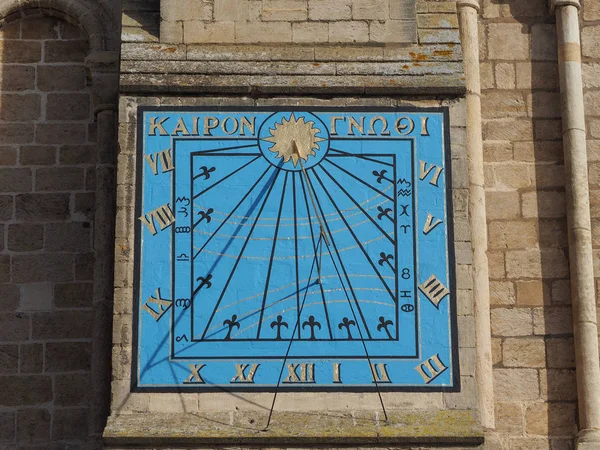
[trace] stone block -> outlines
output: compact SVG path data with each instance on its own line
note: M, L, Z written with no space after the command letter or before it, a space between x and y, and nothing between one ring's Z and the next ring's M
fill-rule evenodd
M25 284L21 286L21 295L20 310L30 312L49 311L53 309L53 287L52 283L36 283L32 284Z
M547 364L548 368L565 369L570 369L575 368L575 355L573 338L559 337L553 338L551 337L546 339Z
M509 161L513 159L513 148L512 143L504 141L485 141L484 144L484 160L487 162L504 162Z
M515 23L490 23L488 26L488 55L491 60L507 60L511 61L518 60L527 60L530 56L530 37L527 31L527 27L521 24Z
M527 192L522 195L522 213L524 218L561 218L566 216L565 193L558 191L533 191L531 192Z
M39 17L33 17L22 21L21 26L21 38L28 40L38 40L57 39L60 37L58 33L59 29L58 25L61 20L56 18L47 16L41 16Z
M4 412L0 413L0 442L12 442L15 440L16 432L16 411L10 412Z
M558 249L530 249L526 250L520 250L508 251L506 255L506 260L507 274L509 278L563 278L568 276L568 262L564 252Z
M62 194L24 194L16 196L16 217L18 220L32 222L49 221L64 220L68 218L70 214L69 207L69 194L66 193Z
M533 334L533 324L532 313L529 308L494 308L491 312L491 320L492 336L527 336Z
M541 392L543 398L546 398L550 401L576 401L577 397L577 392L575 370L559 370L552 369L540 371Z
M495 279L501 279L506 276L505 261L505 256L503 252L499 252L488 251L488 260L489 272L490 278Z
M500 431L506 432L512 434L522 434L524 427L524 419L523 415L522 404L517 402L506 403L502 402L495 405L496 424L496 428Z
M585 0L583 3L583 17L585 21L593 21L600 20L600 3L596 2L592 0Z
M583 28L581 33L582 53L584 57L595 58L600 58L600 48L597 44L600 40L600 25L589 25L584 27Z
M183 21L183 38L185 43L233 43L236 39L236 28L238 24L231 22L218 22L208 23L196 21ZM240 27L244 26L245 22L240 22ZM252 42L251 40L243 42Z
M375 20L384 21L390 18L389 4L389 0L353 0L352 9L352 20Z
M552 282L552 302L555 304L571 304L570 294L571 295L570 288L571 290L570 280L556 280Z
M85 123L40 123L36 125L36 141L41 144L57 144L61 145L86 143L87 127Z
M8 376L0 376L2 382L3 388L0 392L0 405L8 407L19 407L43 404L52 401L53 397L52 388L52 377L44 375L12 375Z
M10 255L0 255L0 283L8 283L11 278L11 259Z
M503 347L503 363L504 367L537 368L544 368L546 363L545 344L544 339L538 338L521 338L517 339L511 338L504 340Z
M44 44L44 62L51 63L63 63L83 62L89 51L89 45L86 39L77 41L75 40L63 41L59 40L57 41L46 41Z
M514 286L512 282L506 281L490 281L489 285L490 293L490 304L496 306L506 306L515 304L515 297Z
M352 0L308 0L309 15L309 19L313 21L327 21L350 20L352 17Z
M17 310L20 302L20 291L19 286L12 284L0 284L0 311L11 312ZM5 257L6 259L3 263L10 267L10 257ZM11 274L7 273L8 277L9 278Z
M217 21L226 20L234 20L233 18L223 19L223 11L219 8L224 3L238 4L242 6L243 2L238 0L234 1L215 0L214 5L212 1L208 2L195 0L163 0L160 5L160 12L161 20L165 21L190 20L199 20L212 21L213 19Z
M329 28L329 42L342 42L346 43L357 42L369 42L369 27L366 22L356 21L349 21L347 22L331 22Z
M56 163L56 149L52 146L24 146L20 148L19 155L19 160L22 165L52 165Z
M0 148L0 166L14 166L17 162L17 148L10 146L4 146Z
M534 142L516 142L514 145L514 157L516 161L539 162L563 162L563 151L562 142L544 141L539 140Z
M0 69L0 76L2 80L2 91L5 92L16 91L33 90L35 87L35 79L36 71L34 66L18 65L4 65Z
M486 62L482 62L480 65L480 70L481 86L482 90L487 90L495 88L494 73L494 69L492 63Z
M533 403L527 407L525 415L526 425L526 432L532 435L555 436L570 436L576 434L575 408L575 404L571 403Z
M502 361L502 339L498 338L492 338L492 362L494 366L501 363Z
M8 227L8 249L12 251L22 252L23 251L31 251L40 250L43 246L43 236L44 230L42 225L23 223L20 224L10 224Z
M511 63L497 63L495 69L495 74L496 86L498 89L509 90L515 89L516 85L515 65Z
M545 219L539 220L539 247L549 247L564 248L568 247L567 218L559 218L561 219L549 220Z
M329 38L329 24L325 22L296 22L292 24L292 39L294 43L320 43L327 42Z
M416 2L413 0L393 0L389 2L389 16L391 19L404 20L416 20ZM435 4L430 4L430 12L455 12L456 8L453 2L441 2L443 3ZM439 8L434 8L437 4Z
M552 24L533 24L531 30L531 56L532 60L552 61L556 61L558 58L556 30L556 25Z
M87 253L83 254L75 254L75 280L80 281L87 281L93 279L94 267L94 253Z
M97 149L96 145L67 145L60 148L59 157L59 163L64 165L93 164L96 162L96 155Z
M86 74L84 64L73 64L71 65L39 65L37 68L37 86L39 90L48 92L53 91L74 91L83 90L86 86Z
M544 119L535 119L534 122L534 135L537 140L543 140L548 141L552 140L559 141L562 139L562 124L560 120Z
M517 63L516 67L517 81L517 89L556 89L559 84L558 66L556 63L538 62L529 62Z
M0 169L0 192L30 192L32 184L32 174L30 169L5 168L7 169Z
M47 95L46 116L48 120L83 120L90 119L90 96L86 93L76 94L78 93L58 94L51 94L53 93Z
M17 411L16 432L17 441L24 443L29 442L48 442L50 438L50 433L51 413L46 409L35 408L33 409L21 409Z
M486 212L488 220L516 218L520 216L519 199L519 194L515 191L488 191L486 193Z
M25 144L33 142L34 136L34 125L30 123L4 123L0 125L0 145L13 144Z
M482 94L482 117L487 118L492 118L523 117L527 115L527 105L523 94L517 91L506 92L504 91L489 91Z
M417 30L415 22L409 21L393 20L389 20L384 22L374 21L370 22L369 27L370 42L387 43L412 43L417 41Z
M527 401L534 400L539 398L539 388L538 371L534 369L495 369L493 374L494 380L494 390L497 400L501 402L508 401Z
M548 284L540 280L530 280L526 281L516 281L516 287L517 295L516 293L517 304L520 306L540 306L551 303L551 292Z
M70 409L55 409L52 422L52 435L54 439L61 440L86 439L88 436L88 418L89 408L80 408Z
M421 14L417 15L417 25L419 29L437 29L458 28L458 19L456 14L443 14L440 13L436 14Z
M91 350L90 343L86 342L50 342L46 344L45 361L45 372L52 372L85 371L90 370L90 358Z
M91 388L91 382L90 375L85 373L72 373L70 374L59 374L55 375L54 393L55 395L55 404L61 406L87 406L89 403Z
M29 339L29 317L21 313L8 313L0 315L0 341L9 342L20 341Z
M45 246L48 251L57 251L82 252L91 250L91 228L89 223L85 222L71 222L73 223L51 224L46 225L45 236Z
M287 22L265 22L261 23L247 22L237 22L235 25L235 42L244 43L280 43L292 41L292 35L291 24ZM184 26L184 34L186 30Z
M193 412L198 411L198 397L193 395L186 395L167 393L160 397L154 396L150 396L149 411L154 412L174 413L189 412Z
M494 249L515 249L536 247L538 240L538 230L534 221L493 221L488 224L489 234L489 248Z
M54 298L55 306L61 308L70 308L91 307L93 299L93 283L56 283L54 290Z
M214 0L214 20L218 22L229 21L245 21L249 19L249 2L245 0L238 0L234 1L228 0ZM179 0L173 0L176 2Z
M46 192L80 190L84 189L84 171L82 168L72 167L54 167L52 168L48 168L38 169L36 173L36 191Z
M37 41L14 40L8 45L2 45L0 48L0 59L4 64L11 63L36 63L40 61L42 53L41 43Z
M510 118L506 119L484 120L483 127L483 136L485 141L508 141L512 142L519 141L533 141L533 125L532 121L522 118Z
M594 62L582 62L582 68L583 84L584 88L600 88L600 63Z
M19 368L19 345L0 345L0 374L7 374L14 373L18 372Z
M534 333L538 335L559 335L570 334L573 332L572 311L571 307L556 307L534 308Z
M170 43L179 44L184 42L183 33L183 21L175 21L171 22L167 21L161 21L160 28L160 41L164 43Z
M306 21L308 18L308 6L306 0L263 0L262 15L261 17L263 21L282 21L286 22L301 21Z
M29 255L16 255L12 257L12 274L13 282L18 283L30 283L52 281L58 282L63 281L71 281L73 278L73 256L69 254L33 254Z
M20 373L41 373L43 369L43 344L39 344L20 344Z
M420 43L424 44L437 43L460 43L460 39L459 35L458 30L450 29L439 29L423 30L419 29L419 39ZM416 31L416 25L415 28Z

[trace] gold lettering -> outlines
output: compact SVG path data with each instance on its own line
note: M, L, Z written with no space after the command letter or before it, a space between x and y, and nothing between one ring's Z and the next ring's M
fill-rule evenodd
M180 135L185 136L189 136L190 134L185 124L183 117L180 117L175 128L171 134L173 136L179 136L179 133L183 133Z
M298 364L287 364L288 374L282 383L314 383L314 363L300 363ZM300 374L298 374L297 369L300 369Z
M333 363L333 383L342 383L341 378L341 363Z
M382 127L381 132L378 134L382 136L387 136L391 134L388 130L388 123L384 116L376 116L371 119L370 124L370 128L368 132L368 135L377 135L377 132L375 130L375 125L378 121L382 123Z
M249 364L235 364L236 368L236 375L231 379L230 383L254 383L254 378L257 370L260 364L253 364L251 365L247 375L246 375L245 371L249 366Z
M246 128L252 137L253 136L255 135L255 123L256 119L254 116L249 119L246 117L242 117L241 122L240 132L240 136L245 136L246 134Z
M430 135L428 129L428 120L429 118L425 116L424 116L422 117L421 118L421 136L428 136Z
M352 136L354 136L355 135L353 129L354 128L362 135L364 135L364 116L360 118L360 124L355 118L351 116L347 119L349 119L348 126L348 134Z
M151 314L154 319L158 322L168 310L172 305L172 300L165 299L161 298L160 291L159 287L155 292L155 296L150 296L146 302L143 306L144 310ZM148 305L152 304L156 305L156 310Z
M150 128L148 135L151 136L156 136L156 132L158 129L160 137L161 136L167 136L168 134L163 125L169 118L170 117L165 117L159 120L158 117L151 117L149 126Z
M442 167L438 167L434 165L428 166L426 162L421 160L420 163L420 180L424 180L434 169L435 171L429 183L434 186L438 187L438 183L441 173L444 169Z
M163 173L168 172L174 170L174 166L173 164L171 150L167 149L153 154L149 154L144 157L147 161L154 175L158 175L158 164L160 160L161 166L161 172Z
M414 129L415 125L414 121L411 118L407 117L400 117L396 122L395 127L397 132L402 135L408 135L412 133ZM405 124L403 124L403 120L404 121L408 122Z
M216 129L219 125L219 120L215 117L204 117L204 135L207 136L212 136L211 130Z
M189 364L190 372L191 372L189 376L184 380L184 383L195 384L205 384L205 382L202 377L200 373L200 372L205 365L206 364Z
M372 382L383 383L389 383L391 382L388 374L386 364L382 363L372 363L370 364L372 376Z
M436 378L447 369L447 368L440 359L439 354L435 354L435 355L429 358L415 368L418 372L423 378L426 384L428 384Z
M331 130L330 131L332 136L334 136L338 135L337 130L337 122L340 121L346 121L346 117L338 116L332 116L331 118L331 122L330 126Z
M234 134L238 131L239 125L239 123L236 118L232 117L226 117L224 121L222 122L221 126L224 133L230 135ZM233 128L230 132L228 129L228 125L227 125L229 121L233 121Z
M158 232L156 228L155 221L157 222L160 227L161 231L169 227L175 222L175 218L173 213L168 203L167 203L144 215L139 217L142 222L148 229L153 236Z
M427 299L431 301L433 305L437 308L439 304L446 296L450 294L450 291L439 281L435 275L431 275L425 282L419 285L419 290L424 294Z
M435 218L430 214L428 212L428 214L424 228L422 232L426 235L430 233L430 232L440 224L444 222L443 221L439 219L433 220Z
M199 122L200 118L196 116L197 117L193 117L192 122L192 135L197 136L199 135Z

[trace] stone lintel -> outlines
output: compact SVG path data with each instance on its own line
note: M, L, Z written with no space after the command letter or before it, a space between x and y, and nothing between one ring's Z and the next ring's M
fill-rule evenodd
M219 446L303 447L362 446L436 445L450 446L477 447L484 442L483 431L476 418L476 412L464 410L433 411L429 410L389 411L389 423L384 422L382 413L356 411L355 413L327 411L285 412L275 412L269 430L264 430L267 421L268 411L254 412L212 412L169 414L163 413L126 414L110 416L104 434L104 443L107 448L126 446L161 448L193 445L202 447Z

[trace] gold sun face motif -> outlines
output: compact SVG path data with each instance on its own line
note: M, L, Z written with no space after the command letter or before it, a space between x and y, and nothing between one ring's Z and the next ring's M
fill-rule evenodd
M316 155L316 150L319 150L319 142L326 140L316 136L321 130L315 127L315 122L312 121L306 122L304 117L296 118L293 112L289 119L282 119L281 123L276 123L274 128L269 130L271 135L263 140L274 144L270 149L271 152L277 153L277 158L283 158L284 164L291 160L295 168L300 160L308 161L309 157Z

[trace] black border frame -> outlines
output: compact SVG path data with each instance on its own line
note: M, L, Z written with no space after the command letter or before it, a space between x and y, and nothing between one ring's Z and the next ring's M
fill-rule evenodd
M271 387L243 385L237 386L220 386L190 387L178 386L166 387L141 387L137 385L139 316L140 306L138 301L140 276L141 222L137 220L134 226L134 259L132 321L132 359L130 377L130 393L212 393L216 392L231 393L259 392L263 393L286 392L339 392L350 393L373 392L456 393L461 391L460 365L458 335L458 329L455 245L450 122L450 110L449 106L431 107L401 106L390 107L364 106L284 106L280 105L266 106L242 106L238 107L224 106L171 106L162 106L138 106L136 116L136 169L134 185L135 189L135 217L139 217L141 213L142 194L138 186L142 173L143 160L140 156L143 151L143 113L150 111L181 111L185 112L198 111L231 112L260 111L302 111L333 112L337 111L374 113L379 112L388 113L397 112L418 113L442 113L446 174L446 196L447 216L453 218L447 222L448 241L447 246L448 253L449 277L453 287L449 296L449 305L450 323L453 330L450 350L455 363L452 367L454 386L392 386L378 383L370 386L312 386L308 385Z

